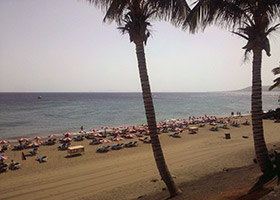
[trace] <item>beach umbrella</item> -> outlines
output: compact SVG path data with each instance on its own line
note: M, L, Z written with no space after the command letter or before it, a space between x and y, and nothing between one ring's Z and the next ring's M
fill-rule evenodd
M52 134L47 137L57 137L57 135L53 134Z
M116 137L116 138L111 139L114 141L122 141L124 139L120 137Z
M38 143L34 142L32 143L31 143L27 146L30 147L39 147L41 145Z
M4 140L0 140L0 144L8 144L9 142L10 141Z
M94 135L93 133L93 136L98 137L103 137L103 135L99 133L95 133Z
M43 138L39 136L35 136L35 137L32 138L36 140L42 139Z
M64 136L68 137L72 135L71 133L67 132L63 134Z
M150 134L150 132L151 131L147 130L141 133L145 134L144 135Z
M87 131L81 130L77 133L85 134L86 132Z
M68 137L64 138L61 140L64 142L71 142L72 140L72 138Z
M133 125L131 126L133 129L137 128L137 125Z
M103 139L101 140L100 141L100 142L105 143L112 143L110 142L112 141Z
M182 131L182 129L178 128L176 128L175 131Z
M105 130L107 129L109 129L111 128L107 126L104 126L100 128Z
M133 134L128 134L124 136L127 138L135 138L137 136Z
M142 128L138 128L137 130L140 131L144 131L146 129Z
M29 139L25 138L19 138L18 141L21 142L25 141L29 141Z
M123 132L119 130L114 132L117 134L122 134Z
M96 129L91 129L88 131L92 132L96 132L100 130Z
M1 161L9 159L9 157L7 156L4 155L6 154L2 154L0 157L0 159Z
M135 133L137 131L134 129L129 129L130 134L131 133Z

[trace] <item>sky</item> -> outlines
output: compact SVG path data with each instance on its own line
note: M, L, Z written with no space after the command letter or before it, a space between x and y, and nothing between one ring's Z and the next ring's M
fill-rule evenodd
M102 22L105 13L83 0L0 0L0 92L141 92L141 88L134 44L130 43L128 35L123 35L118 31L115 23L107 24ZM209 27L203 32L192 34L175 27L166 22L152 21L152 35L149 39L145 50L148 71L152 92L200 92L238 90L251 85L251 67L252 59L246 62L243 61L244 55L242 48L247 42L243 39L227 31L214 27ZM280 32L273 34L270 38L272 56L268 57L263 52L262 85L271 85L275 78L271 71L275 67L279 65L280 59Z

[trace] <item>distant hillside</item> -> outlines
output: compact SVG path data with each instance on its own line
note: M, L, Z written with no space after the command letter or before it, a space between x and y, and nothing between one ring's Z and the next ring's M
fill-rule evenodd
M245 88L244 89L238 90L237 91L247 92L245 91L251 92L251 86ZM270 86L262 86L262 90L265 91L270 91L268 90ZM280 91L280 88L275 88L271 91L274 92L272 91L276 92L274 91Z

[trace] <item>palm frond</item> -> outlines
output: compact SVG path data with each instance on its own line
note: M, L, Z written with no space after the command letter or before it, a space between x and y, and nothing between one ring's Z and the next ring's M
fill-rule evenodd
M232 33L237 35L247 40L249 40L249 36L248 38L247 36L242 34L238 32L232 31Z
M275 88L280 86L280 77L276 79L272 82L276 82L271 86L269 87L269 91L273 90Z
M157 14L157 18L160 19L162 19L170 21L172 24L177 26L183 23L190 11L191 10L186 0L148 0L149 4L158 10Z
M183 25L183 28L189 28L191 32L195 32L200 29L204 30L208 25L215 24L223 28L229 29L241 24L244 21L248 21L248 23L252 23L249 19L248 13L245 11L249 8L244 1L232 0L197 0L194 5L191 11Z
M276 75L280 74L280 67L275 67L277 68L272 69L273 74Z
M275 31L279 28L280 24L279 22L278 24L277 24L274 26L270 28L266 31L266 36L268 36L271 32Z

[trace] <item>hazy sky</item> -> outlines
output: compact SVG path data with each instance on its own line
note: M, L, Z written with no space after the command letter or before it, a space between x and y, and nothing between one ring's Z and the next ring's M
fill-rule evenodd
M122 35L116 28L116 23L104 24L102 21L104 13L82 0L0 0L0 92L140 92L141 88L135 52L135 45L129 42L128 35ZM153 21L152 36L148 41L146 48L147 65L152 91L157 92L188 92L219 91L240 89L251 85L251 61L243 63L244 52L241 48L246 42L242 39L228 32L213 27L208 29L203 33L192 35L166 23ZM270 85L275 77L270 70L278 65L280 60L280 36L279 32L271 36L271 44L272 56L268 58L263 52L263 64L262 75L263 85Z

